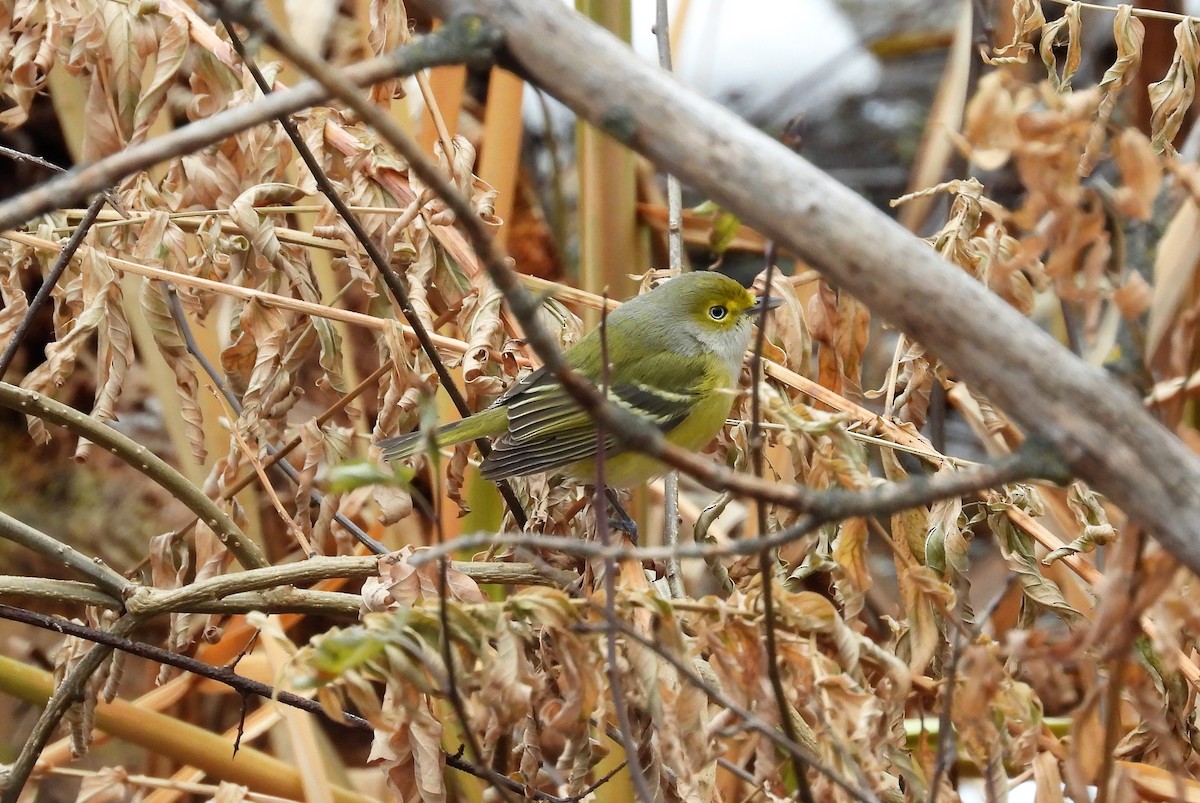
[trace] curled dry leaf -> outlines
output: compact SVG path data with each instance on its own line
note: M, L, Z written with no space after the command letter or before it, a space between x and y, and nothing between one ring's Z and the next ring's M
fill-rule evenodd
M371 0L368 12L370 25L367 38L372 53L380 55L390 51L408 42L411 37L408 18L404 3L399 0ZM405 96L403 80L399 79L391 79L373 85L370 90L372 101L387 108L393 99L399 99Z
M84 296L95 298L101 312L96 328L97 395L92 415L100 420L115 420L117 401L133 357L132 335L124 306L124 294L120 280L104 258L93 259L84 259ZM89 254L99 256L99 252L90 250Z
M1197 40L1195 20L1187 16L1175 27L1176 49L1172 63L1163 79L1148 86L1151 108L1151 140L1156 152L1174 153L1172 142L1177 134L1191 105L1195 93L1197 65L1200 60L1200 44Z
M1039 51L1043 62L1047 69L1051 88L1058 93L1070 90L1071 81L1080 66L1082 55L1081 32L1081 17L1082 5L1078 2L1071 2L1060 18L1042 27ZM1067 52L1061 76L1058 72L1057 61L1054 50L1065 33Z
M953 584L965 579L970 566L969 549L973 535L970 528L976 519L964 522L962 498L952 498L932 504L929 516L929 529L924 552L925 564ZM953 470L946 466L942 466L938 472Z
M138 789L129 782L129 774L122 766L102 768L85 776L80 785L77 799L86 803L115 803L133 798Z
M869 314L864 306L845 293L837 292L825 282L821 282L816 294L810 299L807 317L814 341L820 345L818 356L818 383L839 393L858 391L861 387L861 360L869 335Z
M1117 167L1121 176L1121 185L1113 192L1113 203L1118 213L1134 219L1145 221L1150 220L1154 203L1160 192L1164 171L1162 164L1155 154L1150 140L1135 128L1127 128L1114 139L1112 144Z
M414 568L409 561L414 551L412 547L405 546L400 551L381 556L378 561L379 575L364 582L363 593L364 613L411 606L421 599L436 600L440 597L440 568L438 562L430 562ZM447 599L474 604L484 602L485 598L476 583L465 574L451 566L446 566L446 587Z
M997 70L981 77L976 91L966 106L961 136L955 135L956 146L982 170L996 170L1007 162L1016 148L1023 142L1018 124L1018 115L1033 106L1037 99L1034 90L1028 87L1015 87L1007 72Z
M1120 4L1117 8L1113 28L1117 54L1114 64L1106 70L1099 85L1101 96L1095 119L1090 128L1086 147L1079 164L1079 175L1089 176L1098 162L1107 127L1115 108L1118 95L1123 88L1131 84L1136 78L1141 59L1145 32L1143 23L1133 14L1131 4Z
M471 509L463 494L466 483L466 475L471 451L474 447L473 441L456 445L453 449L450 459L446 462L446 495L458 508L460 517L467 515Z
M849 617L856 617L862 610L866 591L872 586L872 578L868 567L867 540L867 522L861 518L853 518L839 524L837 535L832 542L831 556L841 570L834 576L834 588L845 615Z
M29 308L29 302L22 286L21 271L31 265L31 257L27 254L18 254L10 251L10 258L0 260L0 317L0 353L6 348Z
M1154 293L1153 289L1141 274L1135 271L1131 271L1126 274L1122 283L1112 294L1112 299L1120 311L1121 316L1128 321L1135 320L1141 316L1150 308Z
M1039 0L1015 0L1011 5L1011 13L1013 20L1013 36L1009 44L995 49L992 56L983 56L986 62L993 65L1016 63L1025 63L1034 48L1027 40L1036 32L1040 31L1045 24L1045 18Z
M279 204L293 204L305 197L304 191L297 186L283 183L268 183L251 187L240 194L228 205L229 216L249 242L251 247L261 260L260 270L267 274L274 267L282 266L283 249L276 233L274 223L264 208Z
M319 553L319 543L311 538L312 524L310 501L317 473L325 458L324 450L325 440L321 431L315 420L309 419L300 428L300 445L297 451L302 463L297 479L292 501L295 510L292 520L294 526L308 542L314 544ZM297 462L293 457L292 462Z
M805 319L804 305L793 282L779 271L775 271L770 295L782 302L771 315L766 346L773 348L777 352L770 357L806 377L812 370L812 337ZM755 281L754 290L761 296L765 274L761 272Z
M184 341L170 312L165 295L168 289L160 283L144 279L140 284L140 306L160 354L172 371L191 454L198 464L203 464L207 457L202 409L199 397L199 380Z
M480 277L476 279L478 292L465 298L463 313L459 320L465 324L468 347L463 356L461 366L471 403L477 408L486 406L504 390L505 384L499 375L502 366L496 365L492 355L499 352L505 337L504 324L502 318L502 295L486 278Z
M132 132L130 138L132 143L144 140L167 99L168 93L189 52L190 37L187 22L181 17L171 16L155 48L154 71L148 85L143 88L134 111Z
M988 521L996 537L1000 551L1011 571L1015 573L1026 601L1037 607L1054 611L1068 621L1073 621L1081 615L1072 607L1056 584L1041 572L1041 562L1037 559L1035 543L1026 532L1015 527L1007 516L1003 515L1003 507L1012 501L1004 501L991 503ZM1038 611L1025 606L1023 615L1028 622L1037 616ZM1010 488L1006 495L1015 501L1011 495L1014 491Z
M1097 547L1112 543L1118 535L1097 495L1080 482L1076 481L1070 485L1067 495L1067 505L1081 526L1080 534L1068 545L1052 551L1043 559L1042 564L1048 565L1067 556L1094 551Z
M53 33L45 0L21 0L4 4L0 11L0 74L0 95L6 102L4 111L0 113L0 124L8 129L19 127L27 121L32 103L45 83L47 75L54 63L55 49L48 37Z
M422 325L429 331L435 331L435 315L429 300L429 292L434 283L433 276L437 261L436 246L423 222L416 222L406 230L401 251L410 302Z

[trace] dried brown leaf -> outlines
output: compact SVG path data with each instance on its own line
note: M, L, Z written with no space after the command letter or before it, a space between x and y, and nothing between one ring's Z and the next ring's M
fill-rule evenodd
M440 595L440 568L437 562L429 562L415 568L409 561L414 551L412 547L406 546L397 552L379 557L378 565L379 575L364 581L363 594L364 613L412 606L421 599L437 600ZM446 599L470 603L483 603L485 599L477 584L465 574L449 565L446 570Z
M1161 369L1159 350L1171 331L1177 327L1179 313L1183 309L1200 267L1200 208L1193 199L1187 197L1170 221L1157 246L1154 263L1154 294L1148 316L1145 351L1152 369Z
M122 766L102 768L85 776L80 786L76 803L117 803L131 799L135 791L135 787L129 783L128 773Z
M841 570L834 578L834 586L846 617L854 618L862 611L866 591L872 586L872 578L867 562L867 522L861 518L853 518L845 521L838 528L838 533L832 544L832 556Z
M1047 554L1041 563L1048 565L1068 556L1095 551L1096 547L1110 544L1116 540L1117 534L1115 527L1109 522L1108 516L1098 496L1081 482L1077 481L1071 484L1067 493L1067 505L1081 527L1080 534L1068 544Z
M847 294L834 291L827 283L823 282L810 300L807 317L814 341L821 345L818 354L819 384L838 393L857 391L861 386L861 360L869 334L869 315L866 308Z
M8 343L28 311L29 305L22 285L21 270L28 267L32 259L26 254L19 254L12 248L0 253L0 301L4 305L0 312L0 353L7 348Z
M397 686L389 684L384 701L384 712L392 722L386 727L376 727L368 763L382 767L387 777L388 785L398 800L415 803L443 803L447 799L444 779L445 755L441 748L443 725L432 713L427 698L410 690L399 692Z
M103 296L104 313L97 328L97 389L96 400L92 415L101 420L116 420L116 405L133 357L132 333L125 313L122 287L116 275L105 260L94 265L85 272L85 293L90 291Z
M188 54L190 39L187 23L182 17L171 16L156 48L154 74L138 99L133 118L133 125L130 142L139 142L143 140L166 101L168 92L172 85Z
M1070 2L1061 18L1043 26L1039 49L1042 60L1047 69L1051 88L1057 92L1069 91L1072 78L1079 68L1082 56L1081 37L1081 2ZM1054 48L1065 33L1067 53L1061 76L1059 75Z
M1149 220L1153 211L1153 206L1161 188L1164 171L1162 163L1156 155L1149 139L1135 128L1126 128L1113 142L1115 160L1122 179L1121 186L1116 189L1113 195L1114 207L1123 215L1144 221Z
M1011 13L1013 20L1013 36L1010 43L994 50L994 55L990 56L985 55L984 59L988 64L997 65L1011 63L1024 63L1034 48L1027 40L1045 25L1045 19L1039 0L1015 0L1011 5Z
M1055 583L1043 574L1040 563L1035 553L1035 544L1027 533L1015 527L1003 511L1005 503L994 503L987 519L996 537L999 548L1011 571L1015 573L1026 599L1040 607L1055 612L1070 622L1081 615L1069 603ZM1036 616L1036 612L1030 610L1027 615L1031 619Z
M1011 80L1004 71L997 70L981 77L977 88L966 106L961 136L956 140L960 149L965 151L973 163L985 170L995 170L1004 165L1023 141L1018 125L1018 115L1033 103L1034 92L1013 88Z
M1154 294L1154 290L1138 271L1131 271L1126 274L1122 283L1112 294L1112 300L1119 310L1122 317L1128 321L1135 320L1145 313L1151 306Z
M203 417L199 396L199 380L184 341L169 310L165 296L167 289L160 283L146 280L141 283L140 302L142 311L159 352L173 372L180 409L192 455L198 464L203 464L207 457Z
M37 94L43 87L55 56L52 37L51 17L56 16L46 0L19 0L3 4L0 10L0 96L5 99L7 108L0 112L0 124L7 128L16 128L27 121L32 104Z
M370 22L368 41L372 52L377 55L381 55L392 50L408 41L410 37L409 22L404 4L401 0L371 0L368 13ZM374 84L371 88L371 97L374 102L385 107L394 99L405 97L403 82L397 78Z
M1179 22L1175 29L1176 49L1173 60L1164 78L1148 87L1151 106L1151 140L1156 152L1174 154L1172 143L1184 120L1195 93L1197 65L1200 60L1200 44L1197 40L1194 20L1189 17Z
M1134 82L1140 64L1145 33L1143 22L1133 15L1131 4L1119 4L1114 21L1114 38L1117 50L1117 55L1113 65L1107 69L1099 85L1101 98L1097 108L1096 117L1090 128L1086 148L1079 165L1079 175L1084 176L1090 175L1098 159L1108 123L1112 115L1120 90Z

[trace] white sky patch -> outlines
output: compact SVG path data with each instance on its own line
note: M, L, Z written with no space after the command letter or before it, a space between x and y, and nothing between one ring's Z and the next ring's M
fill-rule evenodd
M834 0L690 0L685 19L678 18L679 0L669 0L673 26L682 26L674 37L680 44L674 55L674 70L683 82L756 122L781 125L800 113L830 105L842 97L868 92L877 85L881 71L878 61L868 52ZM657 0L632 0L633 48L644 58L657 64L657 47L653 31ZM527 125L539 131L544 126L540 103L528 94L524 106ZM569 112L555 102L552 114L557 126L568 124Z

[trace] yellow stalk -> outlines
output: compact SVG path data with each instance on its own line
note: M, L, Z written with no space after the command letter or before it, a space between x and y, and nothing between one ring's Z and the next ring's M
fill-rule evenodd
M972 26L972 4L962 1L954 36L954 44L944 70L913 166L909 182L909 192L939 183L944 179L951 160L957 152L951 136L961 129L970 79L971 61L974 56L974 32ZM936 199L932 196L923 196L900 208L898 219L908 230L916 232L921 228Z
M418 81L425 103L419 128L418 141L427 153L434 154L434 143L440 139L447 140L456 135L465 93L466 67L459 65L434 68L418 75ZM434 29L442 24L437 21Z
M66 146L74 163L79 164L82 160L84 132L87 127L83 112L86 108L87 90L85 82L69 75L61 64L56 63L51 69L47 77L47 85L50 99L55 111Z
M632 293L634 286L626 277L646 270L644 250L638 242L636 226L636 164L634 155L622 145L588 124L580 122L577 129L579 182L580 268L580 285L586 290L599 294L606 289L611 297L625 298ZM610 0L577 0L577 9L627 42L631 39L631 19L629 3ZM590 315L584 319L589 327L599 323L598 315Z
M524 84L520 78L500 68L493 68L491 72L486 110L484 116L484 131L478 165L478 175L498 192L496 203L496 215L507 223L511 220L519 171L522 130L521 110ZM501 226L495 234L502 245L506 242L509 226Z

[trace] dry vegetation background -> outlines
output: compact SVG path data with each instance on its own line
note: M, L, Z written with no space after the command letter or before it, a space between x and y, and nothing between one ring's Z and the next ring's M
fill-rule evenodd
M10 783L4 799L439 800L957 800L961 778L982 775L988 799L1003 799L1011 782L1033 779L1040 800L1200 799L1195 579L1083 483L1014 482L884 516L848 517L797 530L800 513L682 481L678 501L659 483L632 495L644 550L604 550L588 493L541 476L512 483L525 526L474 473L471 448L392 472L371 453L374 440L456 415L447 377L471 410L484 407L536 361L449 206L375 128L338 103L308 107L290 119L318 170L309 170L281 123L260 124L203 147L183 146L85 208L63 208L0 235L0 384L2 617L0 673ZM1200 137L1190 123L1200 49L1196 22L1169 13L1057 3L1012 0L940 37L880 41L876 48L950 49L899 216L938 251L1141 397L1163 425L1200 451L1195 389L1200 388ZM368 97L410 136L506 247L527 287L546 296L539 321L564 346L597 321L603 292L624 298L667 268L666 203L653 167L594 133L550 146L557 169L542 183L521 167L521 80L498 69L450 67L374 84ZM785 300L769 323L760 391L767 479L854 490L959 470L1018 449L1025 435L918 343L886 332L861 304L784 254L771 291ZM243 39L266 87L296 86L304 72L248 30L180 0L10 0L0 3L4 143L67 165L96 161L262 98ZM342 67L406 45L431 20L396 0L352 0L268 11L302 43ZM691 261L762 266L766 243L727 213L701 209L684 215ZM709 455L749 472L754 407L747 391ZM50 169L12 155L9 194L46 178ZM348 205L391 276L376 264L319 183ZM658 547L676 503L686 561ZM454 564L420 558L424 546L481 533L453 550ZM246 677L298 695L272 703ZM609 24L619 3L597 3L590 15ZM38 287L52 288L47 307L29 308ZM414 327L428 333L436 361L418 345ZM791 534L756 548L755 535Z

